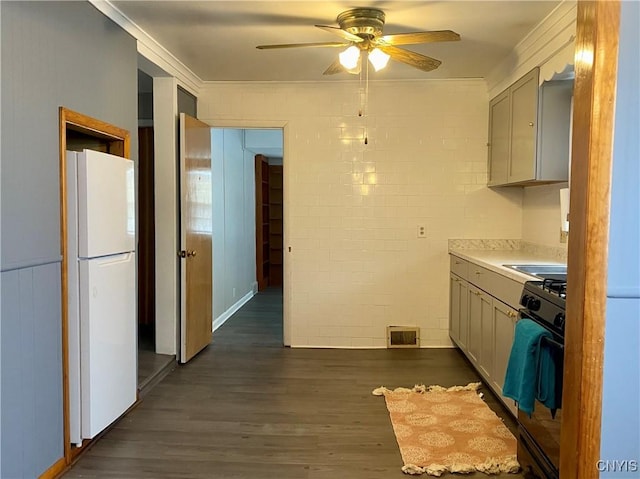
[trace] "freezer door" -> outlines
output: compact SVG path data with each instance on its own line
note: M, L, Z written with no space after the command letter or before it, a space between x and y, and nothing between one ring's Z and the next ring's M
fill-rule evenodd
M135 250L135 207L134 170L132 161L121 157L90 150L85 150L78 154L78 238L79 258L91 258Z
M127 410L136 401L137 375L135 253L124 254L80 261L80 301L81 357L82 437L88 439L93 438Z

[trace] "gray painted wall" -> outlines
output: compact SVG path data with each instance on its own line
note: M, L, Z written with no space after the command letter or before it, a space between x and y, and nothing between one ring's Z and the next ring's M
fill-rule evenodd
M214 320L220 320L239 300L252 291L256 280L255 263L255 191L254 154L243 150L243 130L212 128L212 190L213 230L213 314Z
M2 435L0 445L1 479L35 478L63 456L62 392L59 211L58 107L63 106L129 130L132 135L131 156L137 160L137 60L136 41L88 3L82 2L0 2L2 82L1 137L1 282L1 409Z
M615 478L636 478L640 476L640 241L640 189L640 140L638 136L638 126L640 122L640 97L638 87L640 83L640 59L637 49L640 44L640 3L633 1L622 1L621 9L620 42L615 124L608 273L607 310L603 380L601 459L606 462L598 464L602 479Z
M178 86L177 91L178 113L184 113L194 118L197 118L197 98L188 92Z

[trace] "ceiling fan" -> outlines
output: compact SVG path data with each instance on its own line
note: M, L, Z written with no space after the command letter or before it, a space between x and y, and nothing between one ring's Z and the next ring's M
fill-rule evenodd
M450 30L403 33L384 35L382 33L385 20L385 13L381 10L373 8L354 8L341 13L337 18L338 27L322 25L315 25L316 27L334 34L342 38L343 42L327 42L291 44L259 45L257 49L276 49L306 47L333 47L342 48L347 47L331 65L324 71L323 75L330 75L346 71L355 74L360 73L361 57L366 56L376 71L384 67L390 58L426 72L432 71L440 66L442 61L398 47L398 45L403 45L447 41L460 41L460 35Z

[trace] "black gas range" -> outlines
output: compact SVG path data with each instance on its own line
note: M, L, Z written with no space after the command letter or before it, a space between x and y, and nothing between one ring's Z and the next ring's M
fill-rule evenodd
M521 311L530 316L564 340L565 314L566 292L566 275L553 275L559 278L550 278L539 281L528 281L525 283L520 303L523 308Z
M541 403L536 401L533 413L530 415L518 410L518 459L522 467L524 477L528 479L559 479L561 408L550 410ZM542 338L540 348L548 348L552 356L555 367L556 389L558 395L558 403L561 404L563 373L565 325L566 275L549 275L553 276L540 281L527 281L524 286L520 302L519 319L526 318L536 322L550 332L551 336Z

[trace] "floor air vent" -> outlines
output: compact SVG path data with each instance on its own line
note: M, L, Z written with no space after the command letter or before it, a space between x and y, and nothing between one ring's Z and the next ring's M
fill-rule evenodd
M387 348L415 348L419 347L419 328L415 327L393 326L387 326Z

